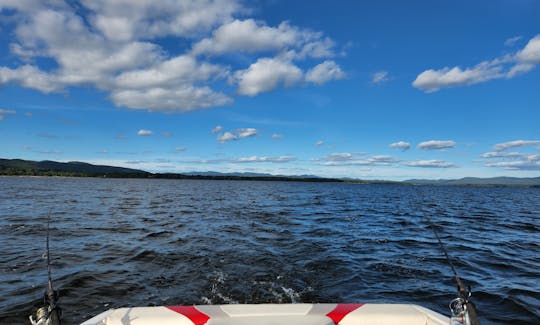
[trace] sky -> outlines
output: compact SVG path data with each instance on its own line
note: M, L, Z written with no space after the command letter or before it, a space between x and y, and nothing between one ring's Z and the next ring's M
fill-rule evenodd
M94 0L68 1L0 0L0 158L37 160L76 161L133 168L156 172L187 172L200 171L268 173L278 175L309 175L392 180L506 176L540 177L540 0L456 1L339 1L139 0Z

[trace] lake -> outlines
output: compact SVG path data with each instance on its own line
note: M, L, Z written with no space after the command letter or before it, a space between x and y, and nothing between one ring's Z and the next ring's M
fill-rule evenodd
M47 279L46 264L44 258L47 216L51 215L51 253L54 284L60 291L65 324L77 324L109 308L129 306L249 303L360 302L415 303L448 315L447 305L456 293L451 270L429 225L430 220L439 233L462 280L471 286L482 324L540 324L540 188L490 188L285 182L119 179L0 177L0 238L3 248L0 258L0 324L28 324L27 317L41 302Z

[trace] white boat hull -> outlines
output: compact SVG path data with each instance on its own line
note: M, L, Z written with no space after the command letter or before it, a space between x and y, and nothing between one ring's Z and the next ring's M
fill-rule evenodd
M83 323L80 325L146 325L150 324L167 325L275 325L281 324L294 325L432 325L448 325L450 320L443 315L420 306L409 304L246 304L242 305L209 305L187 306L153 307L139 307L112 309L102 313Z

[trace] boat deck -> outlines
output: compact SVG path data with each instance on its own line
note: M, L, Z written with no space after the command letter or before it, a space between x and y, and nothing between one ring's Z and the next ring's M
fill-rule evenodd
M251 324L262 325L292 324L297 325L436 325L449 325L449 318L423 307L411 304L243 304L245 305L209 305L154 307L139 307L112 309L102 313L83 323L80 325L144 325L148 324L169 325L245 325Z

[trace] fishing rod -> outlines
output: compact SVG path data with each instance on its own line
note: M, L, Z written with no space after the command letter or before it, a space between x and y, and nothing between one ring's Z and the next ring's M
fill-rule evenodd
M29 318L32 325L61 325L61 319L62 313L58 303L58 292L54 290L52 282L49 243L50 231L50 215L51 213L50 209L47 218L46 248L46 255L48 279L47 286L47 290L44 294L44 306L38 309L35 314L30 316Z
M438 242L439 246L452 270L454 277L453 277L457 284L458 297L452 300L449 305L452 315L451 320L451 324L476 325L481 325L476 311L476 307L470 299L472 294L470 285L466 288L465 288L449 255L447 250L430 218L422 211L422 215L433 232Z

